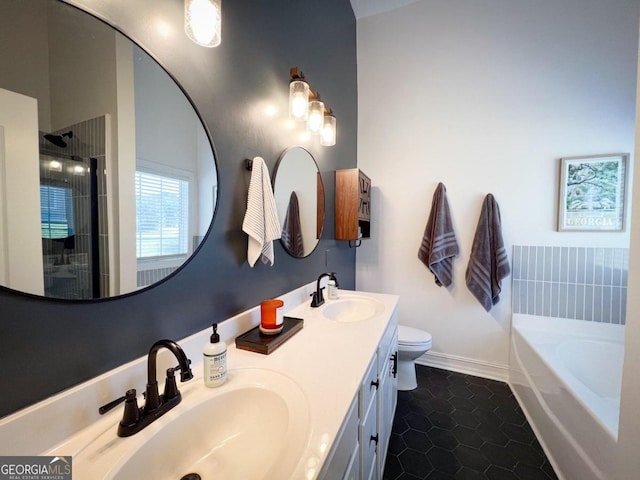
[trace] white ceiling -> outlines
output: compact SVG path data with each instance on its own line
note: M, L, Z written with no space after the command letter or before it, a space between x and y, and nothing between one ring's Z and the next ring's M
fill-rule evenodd
M357 19L396 9L415 2L419 0L350 0L354 13Z

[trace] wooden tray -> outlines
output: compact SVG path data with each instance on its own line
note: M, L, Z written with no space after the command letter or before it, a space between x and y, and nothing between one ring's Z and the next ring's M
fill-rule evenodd
M279 334L273 335L268 335L261 333L258 326L252 329L235 338L235 343L237 348L251 351L263 354L269 354L279 347L296 333L303 328L304 319L284 316L283 323L283 329Z

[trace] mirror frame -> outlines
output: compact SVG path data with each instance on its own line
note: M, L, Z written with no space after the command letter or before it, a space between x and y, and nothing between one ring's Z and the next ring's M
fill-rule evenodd
M184 87L156 56L143 43L136 40L111 21L96 13L76 4L71 0L50 0L63 4L67 7L73 8L83 14L88 15L101 22L124 37L145 52L162 70L173 82L184 96L192 108L206 135L213 156L217 189L214 208L209 226L202 239L189 257L171 273L154 283L129 292L102 298L84 299L71 299L52 297L25 292L1 285L0 290L28 298L43 301L64 304L82 304L108 302L141 294L165 283L182 271L196 256L210 235L218 211L220 194L220 175L217 161L218 157L210 130L197 106Z
M318 177L321 183L323 204L322 209L323 218L322 219L320 233L313 248L306 254L302 256L296 256L292 254L280 238L280 244L286 253L293 258L298 259L306 258L313 254L318 247L324 233L325 227L324 225L326 217L326 199L324 183L318 164L315 158L308 149L299 145L295 145L285 149L279 156L275 166L272 178L272 186L275 194L276 184L278 176L278 173L282 166L282 162L287 154L293 150L300 149L306 153L314 163ZM318 223L318 219L316 216L316 226ZM285 219L281 219L282 223Z

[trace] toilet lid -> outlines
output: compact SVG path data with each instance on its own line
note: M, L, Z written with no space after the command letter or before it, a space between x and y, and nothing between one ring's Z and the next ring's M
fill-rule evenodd
M432 335L422 330L402 325L398 325L398 343L406 345L416 345L428 343L432 342Z

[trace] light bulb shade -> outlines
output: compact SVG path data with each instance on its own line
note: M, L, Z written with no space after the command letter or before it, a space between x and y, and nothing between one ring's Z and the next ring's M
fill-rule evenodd
M49 164L49 170L57 172L62 172L62 163L58 161L54 160L51 160Z
M336 131L337 133L336 124L336 117L332 115L324 115L324 123L321 136L321 145L326 146L332 146L336 144Z
M307 120L308 114L309 98L310 90L309 86L305 81L299 80L290 81L289 102L289 114L290 118L298 120Z
M325 107L323 102L318 100L313 100L309 102L309 110L307 122L307 130L312 134L321 134L323 128L324 122L324 111Z
M199 45L207 47L215 47L219 45L221 41L221 0L185 0L184 7L184 24L185 32L190 39Z

